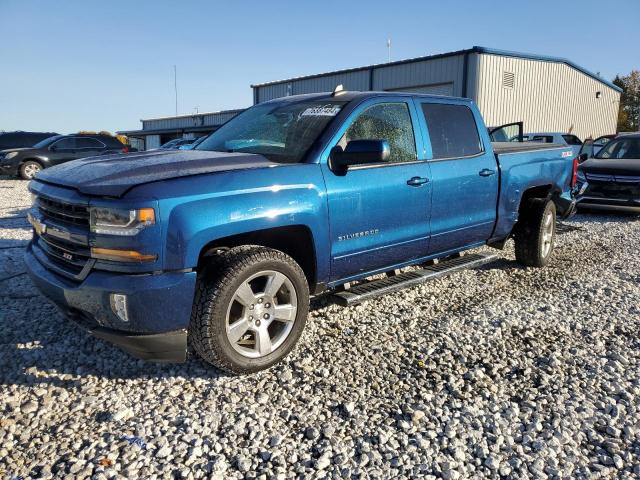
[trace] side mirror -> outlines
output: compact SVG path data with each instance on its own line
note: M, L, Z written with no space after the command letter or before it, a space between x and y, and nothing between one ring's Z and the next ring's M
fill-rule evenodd
M53 145L49 147L49 151L55 152L58 148L57 146Z
M330 157L331 167L335 172L344 174L350 166L360 165L384 162L388 160L390 156L390 146L386 140L353 140L349 142L344 150L339 146L334 147L331 151Z
M584 161L588 160L589 156L587 153L581 153L578 157L578 161L579 163L583 163Z

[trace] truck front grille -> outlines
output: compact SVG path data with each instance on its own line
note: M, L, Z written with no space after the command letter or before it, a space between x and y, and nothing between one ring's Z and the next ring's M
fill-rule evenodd
M81 226L86 226L88 231L89 223L89 212L87 207L82 205L77 205L66 203L46 197L39 196L37 202L38 209L45 219L51 219L57 222Z
M640 184L640 176L624 175L601 174L587 173L586 175L587 181L595 183L608 183L631 184Z
M83 247L76 244L53 238L45 233L38 238L38 245L46 254L48 258L60 267L73 274L78 275L82 271L86 264L90 259L90 252L88 247Z
M38 196L34 204L40 217L39 221L46 226L38 233L37 238L34 242L46 259L51 269L69 278L82 281L95 261L90 257L89 238L89 211L86 205L73 204L66 201L45 196Z

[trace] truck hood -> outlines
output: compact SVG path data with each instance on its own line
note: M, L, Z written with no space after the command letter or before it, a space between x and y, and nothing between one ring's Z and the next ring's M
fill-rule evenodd
M640 159L603 159L591 158L581 164L578 169L586 173L617 175L640 175Z
M135 186L158 181L187 176L235 170L268 167L277 165L261 155L241 153L229 153L195 150L159 150L150 152L106 155L71 161L43 170L37 174L36 180L48 183L72 188L82 193L90 195L120 197Z

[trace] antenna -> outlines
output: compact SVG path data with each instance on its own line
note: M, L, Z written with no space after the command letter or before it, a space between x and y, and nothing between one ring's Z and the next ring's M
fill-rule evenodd
M391 40L389 37L387 40L388 57L388 61L390 64L391 60Z

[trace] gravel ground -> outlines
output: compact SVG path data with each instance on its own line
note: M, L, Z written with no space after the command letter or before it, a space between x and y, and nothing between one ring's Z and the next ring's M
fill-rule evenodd
M578 215L566 224L577 227L560 236L552 265L539 271L516 266L511 246L502 253L502 260L476 271L464 272L348 309L317 302L300 345L281 365L251 377L230 377L192 358L184 365L156 365L136 360L75 328L38 294L23 271L20 248L30 236L24 216L29 199L25 182L0 178L0 332L0 477L137 478L472 478L640 478L640 307L640 218L628 216Z

